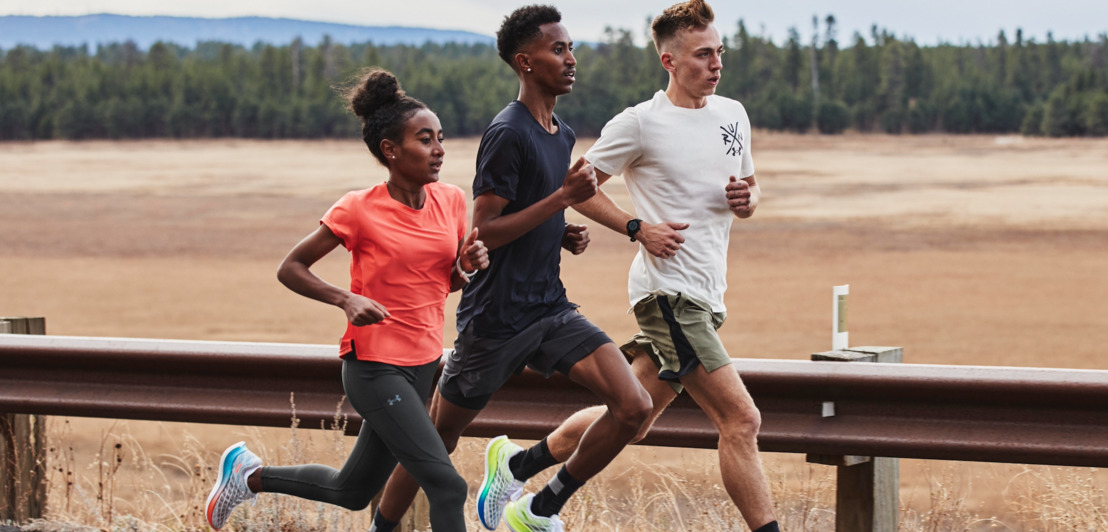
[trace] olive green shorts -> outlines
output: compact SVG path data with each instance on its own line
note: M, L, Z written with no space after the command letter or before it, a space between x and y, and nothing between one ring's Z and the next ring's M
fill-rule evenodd
M620 347L630 359L638 351L645 352L659 369L658 378L668 382L677 393L684 391L679 379L701 365L709 372L731 364L731 359L723 345L717 331L726 319L726 312L712 312L710 305L683 295L653 294L638 302L632 307L641 331Z

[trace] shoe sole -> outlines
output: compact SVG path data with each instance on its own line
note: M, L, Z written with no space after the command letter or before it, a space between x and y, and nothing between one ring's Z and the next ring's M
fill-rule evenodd
M218 530L222 527L217 527L213 524L212 519L214 510L219 497L225 489L230 477L230 473L229 469L234 460L244 447L244 442L240 442L227 448L222 454L219 465L217 480L210 493L207 500L205 513L208 524L214 529Z
M526 527L526 525L523 525L527 528L518 529L514 527L512 523L508 518L507 511L503 517L504 522L508 529L512 532L531 532L530 527Z
M505 519L505 523L510 532L530 532L528 528L528 530L520 531L515 528L506 520Z
M499 519L490 526L485 511L485 504L489 495L489 483L492 460L496 460L498 453L491 452L495 449L499 450L499 444L508 440L507 436L498 436L489 442L486 448L484 464L484 476L478 500L477 509L479 520L483 527L490 531L496 529L499 524Z

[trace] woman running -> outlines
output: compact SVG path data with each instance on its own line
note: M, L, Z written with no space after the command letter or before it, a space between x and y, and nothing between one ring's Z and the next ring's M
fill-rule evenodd
M441 121L421 102L406 95L391 72L371 70L346 94L351 110L361 119L363 138L373 156L390 171L387 182L343 196L324 216L318 229L298 243L279 266L278 279L296 293L344 309L349 323L340 345L343 385L349 401L364 420L353 449L341 471L324 465L266 466L240 442L222 453L218 477L206 504L206 518L212 527L219 530L237 505L262 492L282 493L357 510L364 509L384 485L398 460L424 490L430 502L430 521L434 531L465 531L463 511L468 485L457 472L424 406L443 350L444 305L449 292L460 289L478 269L488 268L487 250L474 230L467 235L466 201L462 189L438 181L444 155ZM317 277L309 267L341 244L352 254L350 290L341 289Z

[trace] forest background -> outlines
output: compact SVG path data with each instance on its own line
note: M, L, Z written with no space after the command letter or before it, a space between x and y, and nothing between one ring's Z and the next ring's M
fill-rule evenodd
M41 50L22 46L0 51L0 140L190 138L357 138L359 128L334 91L366 66L378 66L396 72L408 92L434 108L450 136L478 136L491 118L519 90L515 77L488 44L344 45L327 38L313 47L297 39L287 45L257 44L249 48L220 42L202 42L191 48L160 41L144 51L131 42ZM1108 136L1108 33L1074 42L1026 39L1018 28L1010 41L1003 30L992 43L919 45L873 26L868 37L855 32L846 46L839 44L834 16L813 19L810 40L793 27L783 45L750 33L741 19L731 32L721 26L726 48L718 93L744 102L754 127L777 131L839 133L848 130L899 133L1016 133L1051 136ZM603 42L577 46L578 80L573 95L559 102L558 114L581 135L596 136L606 121L627 106L647 99L668 81L652 45L638 46L629 30L608 29Z

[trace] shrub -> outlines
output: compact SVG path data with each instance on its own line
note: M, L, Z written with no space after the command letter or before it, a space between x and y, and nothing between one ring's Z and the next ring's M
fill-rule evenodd
M1040 136L1044 134L1043 129L1044 107L1043 103L1037 103L1029 108L1024 117L1020 130L1023 135L1032 136Z
M914 134L925 133L932 130L935 126L935 112L934 108L930 103L923 101L916 101L910 108L907 114L907 126L910 132Z
M1090 97L1087 103L1084 117L1087 134L1094 136L1108 136L1108 93L1097 93Z
M827 134L839 134L843 132L849 124L849 109L843 102L836 100L825 101L820 104L817 120L817 126L820 133Z

